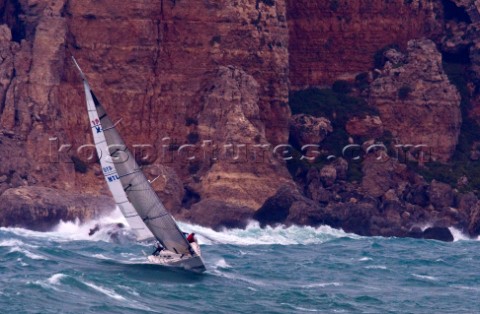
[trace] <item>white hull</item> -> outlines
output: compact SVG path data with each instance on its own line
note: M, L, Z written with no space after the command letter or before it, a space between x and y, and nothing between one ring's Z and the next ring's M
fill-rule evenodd
M166 250L161 251L158 255L150 255L146 258L153 264L156 264L164 266L180 268L197 272L204 272L206 269L202 259L199 245L195 243L191 243L192 248L196 254L195 256L177 254L170 251Z

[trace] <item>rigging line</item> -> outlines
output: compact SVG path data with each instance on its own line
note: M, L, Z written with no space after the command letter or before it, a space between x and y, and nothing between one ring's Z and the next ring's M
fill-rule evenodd
M120 119L114 124L110 127L106 128L104 128L104 131L107 131L114 128L121 122L123 118Z
M134 174L139 172L141 170L135 170L129 173L123 174L125 175L120 175L119 178L121 178Z

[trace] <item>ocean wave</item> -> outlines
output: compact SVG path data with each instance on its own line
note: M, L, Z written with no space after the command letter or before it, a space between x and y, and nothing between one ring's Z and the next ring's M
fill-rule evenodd
M449 229L454 239L454 242L461 241L472 240L472 239L461 231L453 227L450 227ZM476 240L480 239L480 237L476 239Z
M387 270L388 268L384 265L370 265L372 266L367 266L364 268L369 269L376 269Z
M61 273L57 273L45 280L27 281L27 284L30 284L37 285L45 289L49 289L57 291L61 291L58 287L58 286L61 282L62 279L67 277L67 276Z
M225 269L233 267L232 266L226 262L224 258L219 259L216 263L215 261L214 267L217 268L221 268Z
M214 244L231 244L247 246L248 245L272 245L276 244L281 245L301 245L318 244L338 238L348 238L357 239L362 237L354 234L347 233L341 230L332 228L328 226L321 226L316 228L310 227L293 226L289 227L282 226L261 228L257 222L251 222L246 229L229 229L221 231L217 231L201 226L179 222L181 229L187 232L195 232L198 236L200 243L209 245Z
M339 282L321 282L319 283L315 283L302 286L302 288L308 288L306 289L317 288L322 288L332 286L336 287L343 286L343 284Z
M21 253L27 257L28 258L34 260L47 260L49 259L45 257L34 253L22 248L18 247L12 247L9 252L12 253L16 252Z
M293 226L289 227L282 226L261 228L257 222L251 222L246 229L229 229L220 231L216 231L209 228L193 224L183 222L179 222L180 228L186 232L194 232L198 235L199 243L209 245L214 244L255 245L294 245L298 244L302 245L317 244L335 239L344 237L356 239L361 237L353 234L347 233L341 230L332 228L328 226L321 226L316 228L310 227ZM100 217L98 219L82 223L78 220L74 222L66 222L60 221L58 225L51 231L47 232L41 232L18 228L1 228L4 230L24 237L33 238L47 238L58 242L69 241L83 241L81 240L112 242L112 238L110 234L111 229L105 228L99 228L101 229L90 237L89 232L97 225L114 225L120 223L124 225L127 233L130 229L127 222L118 209L108 215Z
M12 239L7 239L0 241L0 247L20 247L39 248L37 247L39 246L26 243L25 243L19 239L15 239L11 238Z
M225 272L219 270L219 269L215 268L211 270L208 269L207 272L214 275L215 276L221 277L234 281L240 281L248 284L252 284L256 286L264 287L268 285L266 282L257 279L253 279L243 275Z
M285 305L297 311L306 312L319 312L319 310L310 308L307 308L291 304L287 303L280 303L281 305Z
M67 277L67 276L61 273L58 273L51 276L51 277L47 279L47 282L54 285L58 285L61 281L63 279Z
M94 290L103 294L113 299L121 301L126 301L127 299L114 291L114 290L103 287L87 281L84 281L80 280L80 282Z
M419 279L420 279L431 281L436 281L439 279L437 278L432 276L416 274L414 273L415 274L411 274L415 277Z
M292 226L288 227L282 226L261 228L258 222L252 222L244 229L227 229L220 231L216 231L209 228L184 222L178 222L181 229L186 232L195 232L198 236L200 244L208 245L217 244L231 244L243 246L254 245L302 245L319 244L339 238L345 238L358 239L363 237L351 233L347 233L340 229L335 229L328 226L313 227L303 226ZM30 238L46 238L60 242L67 241L93 241L118 242L118 239L112 239L112 229L108 227L103 228L89 237L89 231L98 225L111 226L122 223L125 227L118 235L122 241L133 242L133 234L130 229L127 222L118 208L109 214L90 221L82 223L78 220L74 222L66 222L60 221L50 232L41 232L18 228L0 228L3 231ZM455 228L450 228L455 241L471 240L470 238ZM0 242L0 246L21 246L26 244L19 240L13 239ZM424 228L429 227L425 224ZM476 239L480 240L480 236Z
M48 239L60 242L71 241L79 241L83 240L96 241L112 242L111 230L108 228L102 228L91 236L89 234L91 229L95 228L96 225L110 225L114 226L118 224L124 224L126 230L130 230L126 221L121 213L118 209L111 212L110 214L102 216L94 220L83 222L83 223L78 220L65 222L61 220L51 231L43 232L21 228L9 227L8 228L4 227L0 228L1 231L12 233L19 236L29 238L33 238ZM124 237L128 238L129 234Z

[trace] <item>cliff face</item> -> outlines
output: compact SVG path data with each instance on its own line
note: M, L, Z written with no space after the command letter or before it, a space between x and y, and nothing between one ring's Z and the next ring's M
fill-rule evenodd
M12 208L26 208L25 215L47 215L52 200L62 204L45 221L71 216L68 212L79 198L35 187L55 188L69 193L108 194L99 165L95 161L91 140L80 79L70 59L71 53L77 58L98 97L144 167L148 178L160 178L152 184L177 216L215 227L230 226L248 218L269 199L293 192L289 199L290 222L312 224L327 223L363 234L408 235L416 223L440 222L442 227L458 224L478 234L478 210L469 213L470 205L438 202L428 183L395 162L375 167L372 157L357 165L340 158L328 165L308 161L313 170L293 173L300 190L296 190L284 162L275 158L274 147L278 144L325 144L326 149L361 140L371 143L386 137L386 131L405 144L430 144L433 160L450 161L457 143L472 147L472 139L458 140L465 114L479 117L480 42L477 29L480 21L478 1L456 0L383 0L361 1L331 0L242 0L214 1L159 0L120 2L112 0L54 0L47 2L35 0L0 0L0 193ZM288 93L305 87L326 86L339 79L353 80L361 72L365 72L354 85L304 93L315 98L311 103L319 106L315 117L310 116L312 108L291 118ZM453 82L443 63L466 56L468 60L460 60L461 79ZM85 218L90 217L86 209L91 200L87 197L82 208L71 209ZM408 55L398 52L380 53L381 49L393 43ZM471 186L476 173L467 171L460 183ZM445 208L459 205L462 215L445 214ZM282 200L269 202L268 212L276 210ZM357 211L361 221L352 218L351 208ZM428 36L432 41L408 41ZM401 229L384 229L400 223ZM396 206L384 212L390 201ZM12 213L4 208L0 215Z
M256 88L252 92L247 85L224 91L238 93L242 97L252 97L256 108L248 118L257 131L238 135L233 144L253 143L256 135L260 144L287 142L289 129L283 121L288 121L288 32L286 20L286 6L283 1L269 2L252 0L219 2L215 1L194 2L162 0L119 4L115 1L77 1L59 0L48 2L4 0L0 2L0 12L4 16L0 39L3 59L0 84L2 101L0 122L9 151L1 153L1 173L9 177L0 185L2 191L13 186L34 184L95 193L103 185L97 165L91 164L85 169L86 157L93 152L91 147L79 152L78 148L91 142L80 80L70 59L70 53L76 57L90 81L92 87L114 121L122 119L118 127L130 145L148 145L149 162L162 163L174 168L194 195L214 197L211 186L218 186L218 179L211 179L210 164L199 153L195 160L183 159L177 148L187 142L200 150L203 140L220 140L217 136L196 130L196 126L217 114L208 106L198 106L198 101L208 96L222 80L215 75L224 65L238 66ZM286 170L267 169L258 163L252 167L236 166L246 177L268 178L274 182L289 181ZM265 184L265 189L250 198L250 208L254 209L275 192L277 184ZM243 117L219 115L215 128L222 129L225 124L235 125ZM219 98L219 106L235 103L237 96ZM252 182L238 179L235 184L239 190L248 189ZM21 168L12 164L11 155L23 156ZM230 201L245 199L245 195L236 195ZM11 183L15 175L20 177L17 183ZM222 138L217 144L222 147L226 140ZM72 156L78 157L75 163L70 162ZM219 169L212 167L216 178Z
M388 45L394 44L405 46L408 40L418 38L432 36L441 31L441 14L442 10L441 1L416 0L412 1L397 0L387 1L382 0L360 1L350 1L334 0L330 1L288 0L288 15L290 39L289 47L290 55L290 78L293 90L309 86L321 86L343 78L354 78L358 73L366 71L373 67L373 57L377 51Z
M387 57L392 54L391 61L387 62L383 71L377 79L372 83L370 91L370 102L379 109L381 119L402 145L424 145L423 152L428 155L425 159L439 160L445 162L450 159L456 147L462 119L460 108L461 98L456 88L449 80L442 67L442 57L431 40L414 40L409 42L407 50L408 56L404 56L400 53L392 51L386 53Z

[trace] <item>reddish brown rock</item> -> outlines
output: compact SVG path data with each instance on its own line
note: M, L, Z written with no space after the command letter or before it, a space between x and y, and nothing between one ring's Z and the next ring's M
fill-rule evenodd
M49 230L61 220L66 221L74 221L79 218L81 222L93 218L97 215L107 213L115 208L113 200L109 197L78 194L50 188L40 187L22 187L9 189L0 196L0 226L10 226L27 228L34 230L45 231Z
M455 86L451 84L442 67L442 57L433 42L429 40L415 40L409 42L407 63L394 69L388 61L383 73L371 84L370 102L378 108L382 120L386 129L390 131L404 145L425 145L429 154L429 159L445 162L451 157L457 144L462 119L460 109L460 96Z
M421 38L440 32L442 28L441 20L436 17L442 12L441 1L429 1L423 0L410 2L402 0L386 1L382 0L362 1L332 1L288 0L288 16L290 35L289 49L290 53L290 79L294 88L300 88L330 84L334 81L343 78L354 78L358 73L367 71L373 67L373 57L378 50L390 44L405 46L408 41L414 38Z
M480 206L477 204L472 210L468 227L468 232L471 237L480 235Z
M406 166L397 162L396 160L388 158L380 158L374 154L367 155L367 156L362 165L362 170L364 174L361 184L361 188L365 194L375 197L379 197L383 195L391 189L395 189L399 186L401 182L406 181L408 178Z
M202 146L201 152L191 164L198 165L198 169L195 173L191 172L196 179L189 183L200 195L202 199L214 200L239 207L249 207L253 211L261 207L267 198L275 194L279 187L286 184L293 184L284 165L273 157L274 145L268 141L264 122L257 120L260 114L259 101L260 94L258 82L243 70L231 66L221 67L211 75L207 76L205 80L205 88L201 90L197 105L198 111L192 108L191 115L198 122L192 129L190 134L198 134L198 141Z
M299 147L303 147L304 145L311 144L316 145L323 141L327 135L333 131L331 123L328 119L321 117L319 118L304 114L298 114L292 116L290 120L290 132L291 140L298 144Z
M238 206L220 201L209 199L201 201L193 205L190 209L183 212L178 218L218 230L226 228L245 228L252 217L253 213L252 209L248 207Z
M199 138L209 140L210 133L224 128L226 122L232 126L218 144L222 145L232 140L228 135L236 135L239 143L274 145L287 142L290 111L288 107L288 35L285 1L275 1L274 5L262 1L228 2L198 2L158 0L147 2L92 1L73 1L57 0L32 4L25 1L15 2L0 1L0 13L14 34L5 26L0 27L0 52L2 56L0 67L0 119L2 135L9 137L0 151L0 175L6 175L8 180L0 184L0 191L22 184L56 187L64 190L108 194L105 184L94 165L84 158L72 163L72 156L81 157L89 153L76 151L82 145L91 143L80 80L69 55L75 55L97 95L114 121L122 120L117 126L129 145L141 144L153 145L154 162L166 164L178 173L180 180L170 181L166 184L155 183L154 187L175 213L183 203L190 204L202 198L214 198L232 203L244 202L254 211L282 184L290 181L287 170L278 163L210 164L203 166L185 159L175 150L182 144L200 145ZM183 183L194 186L193 190L201 194L187 199L183 195ZM230 102L229 109L239 109L225 120L220 104L224 101ZM200 99L207 99L202 108L197 107ZM236 94L220 96L221 92ZM14 161L8 156L18 156Z
M367 116L363 118L355 117L349 120L345 126L346 130L350 135L359 136L370 138L377 138L383 135L384 131L382 120L377 116Z

